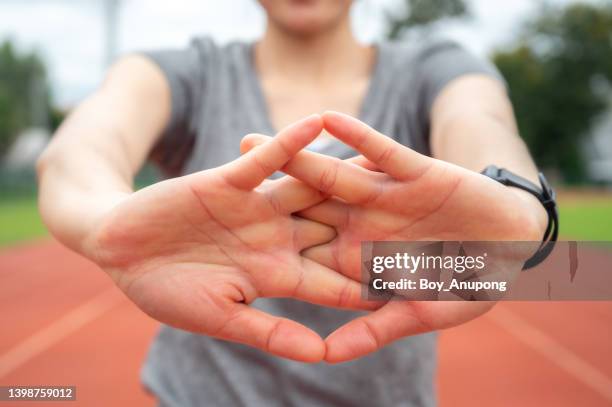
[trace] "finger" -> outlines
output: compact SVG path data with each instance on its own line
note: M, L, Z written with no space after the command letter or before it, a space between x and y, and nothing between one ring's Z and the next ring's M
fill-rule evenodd
M348 205L336 199L332 198L309 208L300 211L296 214L303 218L336 227L345 226L348 220L349 209Z
M243 304L236 304L235 309L215 336L222 339L249 345L275 355L294 360L313 363L321 361L325 353L325 346L321 337L313 331L298 323L288 319L276 317Z
M380 302L366 301L362 291L365 287L359 282L351 279L335 271L310 260L303 258L302 267L291 270L285 270L278 274L274 281L267 280L262 285L257 287L258 292L262 297L283 298L293 298L314 304L341 309L358 310L372 310L381 307Z
M303 181L324 194L335 195L351 203L365 203L373 201L380 193L380 184L370 169L377 169L375 165L363 156L358 156L342 161L332 157L307 151L301 151L281 169L288 174ZM266 142L269 137L257 134L252 134L244 137L241 143L241 151L251 151Z
M315 262L323 266L336 271L340 268L337 259L333 253L331 244L324 244L317 246L308 248L302 252L302 256Z
M270 140L271 137L261 134L254 133L246 136L241 140L240 148L241 154L245 154L254 148ZM378 167L373 163L362 155L358 155L347 159L345 161L350 163L372 171L378 171Z
M325 360L330 363L344 362L365 356L399 339L440 329L444 329L464 323L484 313L492 307L494 303L486 302L420 302L392 300L378 310L362 317L352 320L329 335L325 340L327 349Z
M336 237L336 231L334 228L315 222L299 218L295 218L295 235L294 242L296 247L300 252L308 248L319 245L322 245L331 241Z
M269 182L265 187L265 193L268 198L275 206L278 212L284 214L290 214L308 208L321 202L328 198L328 196L300 181L292 177L285 176L279 179Z
M243 137L240 143L240 152L242 156L258 146L264 144L272 139L272 137L265 135L257 133L252 133Z
M245 190L253 189L275 172L279 170L297 153L313 141L322 131L322 121L319 115L312 115L286 128L277 134L273 139L226 165L222 166L222 173L226 181L234 187Z
M360 282L364 282L362 275L361 264L361 252L359 242L355 245L348 244L343 244L340 237L325 244L311 247L301 252L302 257L313 261L317 263L349 278L354 281ZM364 298L366 298L365 292L362 292Z
M325 194L336 196L350 203L363 204L374 202L381 194L384 182L388 177L336 158L312 152L302 151L284 166L282 171L289 175L300 180Z
M319 191L292 177L285 176L270 182L265 187L265 192L269 199L277 209L279 213L290 214L312 206L325 200L327 196ZM244 154L273 139L271 137L259 134L249 134L242 139L240 147L241 153Z
M359 358L376 351L398 339L408 336L426 332L431 330L410 313L408 302L390 301L376 312L354 319L330 334L325 340L327 349L325 360L330 363L337 363L344 362Z
M301 324L285 319L272 316L247 305L257 298L258 292L248 277L232 268L219 266L203 272L198 265L183 263L167 269L152 270L135 277L126 276L130 289L125 291L126 295L147 314L161 322L183 330L249 345L282 357L307 362L319 362L325 353L325 343L319 335Z
M426 171L432 160L400 144L388 137L376 131L362 122L350 116L336 112L327 112L323 114L324 127L329 133L361 153L384 172L397 179L404 180L416 179Z
M379 168L372 162L362 155L358 155L358 156L353 157L346 160L345 161L350 163L361 167L368 170L373 171L380 172Z

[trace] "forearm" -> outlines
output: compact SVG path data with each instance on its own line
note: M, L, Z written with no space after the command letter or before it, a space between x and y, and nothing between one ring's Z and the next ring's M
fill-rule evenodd
M141 57L129 57L114 65L105 82L96 93L80 105L61 127L38 162L40 212L45 223L53 234L62 242L75 250L83 252L84 239L101 216L105 214L131 193L133 177L142 165L154 143L169 119L170 109L170 96L168 86L163 75L155 65Z
M506 168L536 184L539 184L536 166L533 162L525 145L518 135L517 131L511 123L504 123L500 119L484 113L474 113L474 114L456 118L447 122L445 127L440 130L438 147L433 152L434 157L456 164L468 169L479 172L489 165Z
M42 218L52 234L65 244L75 250L82 252L81 246L85 236L100 215L105 213L131 192L134 172L125 155L117 145L107 141L117 139L110 126L97 123L84 123L89 120L97 120L87 111L87 103L65 123L54 137L52 142L40 158L37 166L39 179L39 205Z
M467 78L469 79L451 85L441 96L435 107L432 134L432 148L434 157L463 167L478 172L490 165L495 165L501 168L505 168L539 185L537 168L519 134L512 108L501 85L488 78ZM512 188L531 210L543 232L547 226L548 215L539 201L532 195L522 190Z

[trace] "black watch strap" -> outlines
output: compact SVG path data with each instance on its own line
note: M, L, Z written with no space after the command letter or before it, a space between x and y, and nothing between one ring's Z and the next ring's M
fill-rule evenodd
M542 243L538 250L524 265L523 270L535 267L547 258L551 253L558 238L559 220L555 193L542 173L539 173L540 188L526 179L519 176L505 169L491 165L481 172L482 174L507 186L521 189L535 196L543 205L548 215L548 224L543 239Z

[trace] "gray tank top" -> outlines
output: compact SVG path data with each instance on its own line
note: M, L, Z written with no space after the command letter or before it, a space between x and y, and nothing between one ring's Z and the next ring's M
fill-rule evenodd
M151 346L142 374L143 382L165 406L435 406L434 379L436 359L435 333L406 338L362 359L338 365L298 363L271 356L253 348L206 337L164 326ZM143 54L159 65L170 85L172 97L172 115L166 131L151 153L151 158L168 177L177 176L218 166L239 157L239 141L248 133L274 134L260 85L252 61L253 44L240 42L219 46L207 38L195 39L187 49L150 52ZM387 43L377 45L377 59L368 90L362 105L359 118L384 134L424 154L429 154L429 114L436 95L453 79L466 74L486 74L499 78L499 74L489 63L479 60L452 42L437 41L417 46ZM325 308L289 299L258 299L253 306L274 314L293 319L310 327L324 337L359 313ZM336 140L317 142L310 147L322 153L342 158L355 155L354 151Z

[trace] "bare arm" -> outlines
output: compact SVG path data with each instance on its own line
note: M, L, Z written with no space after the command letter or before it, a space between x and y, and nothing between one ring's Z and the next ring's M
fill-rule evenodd
M63 243L96 262L140 309L161 322L184 330L250 345L279 356L309 362L317 362L323 359L326 347L319 335L299 323L254 309L248 305L260 297L290 297L322 305L345 308L372 309L376 304L364 303L360 297L361 289L358 283L301 256L303 249L329 241L336 233L331 228L295 218L292 213L319 203L324 197L293 180L264 181L322 132L322 118L316 114L281 131L269 144L223 166L160 182L138 191L132 192L133 177L169 119L171 99L169 88L161 72L144 58L131 57L114 66L103 86L77 109L62 127L39 162L40 206L43 217L51 232Z
M290 297L323 305L346 308L371 309L373 304L364 304L360 297L361 289L358 283L300 256L303 250L331 239L335 234L331 228L295 218L292 213L316 204L324 198L293 180L263 181L313 140L323 130L321 116L309 117L282 131L265 146L223 166L160 182L138 191L132 192L132 179L169 119L171 99L169 87L161 72L144 58L131 57L114 66L103 86L76 110L62 127L39 161L40 207L45 223L59 240L97 263L140 309L161 322L181 329L249 345L279 356L309 362L318 362L324 358L325 346L319 335L299 323L254 309L248 305L258 297Z
M471 75L462 77L450 83L437 98L432 109L432 121L431 144L433 157L479 172L489 165L496 165L507 169L539 185L536 166L519 134L511 103L502 84L492 78L482 75ZM546 227L547 215L541 204L531 195L521 190L515 189L516 193L531 204L543 231Z
M102 86L75 110L61 127L38 162L40 210L43 218L52 233L65 244L75 250L83 252L83 239L99 217L132 192L133 177L145 160L150 150L169 119L170 111L170 92L165 77L155 64L142 57L132 56L119 61L110 71Z

